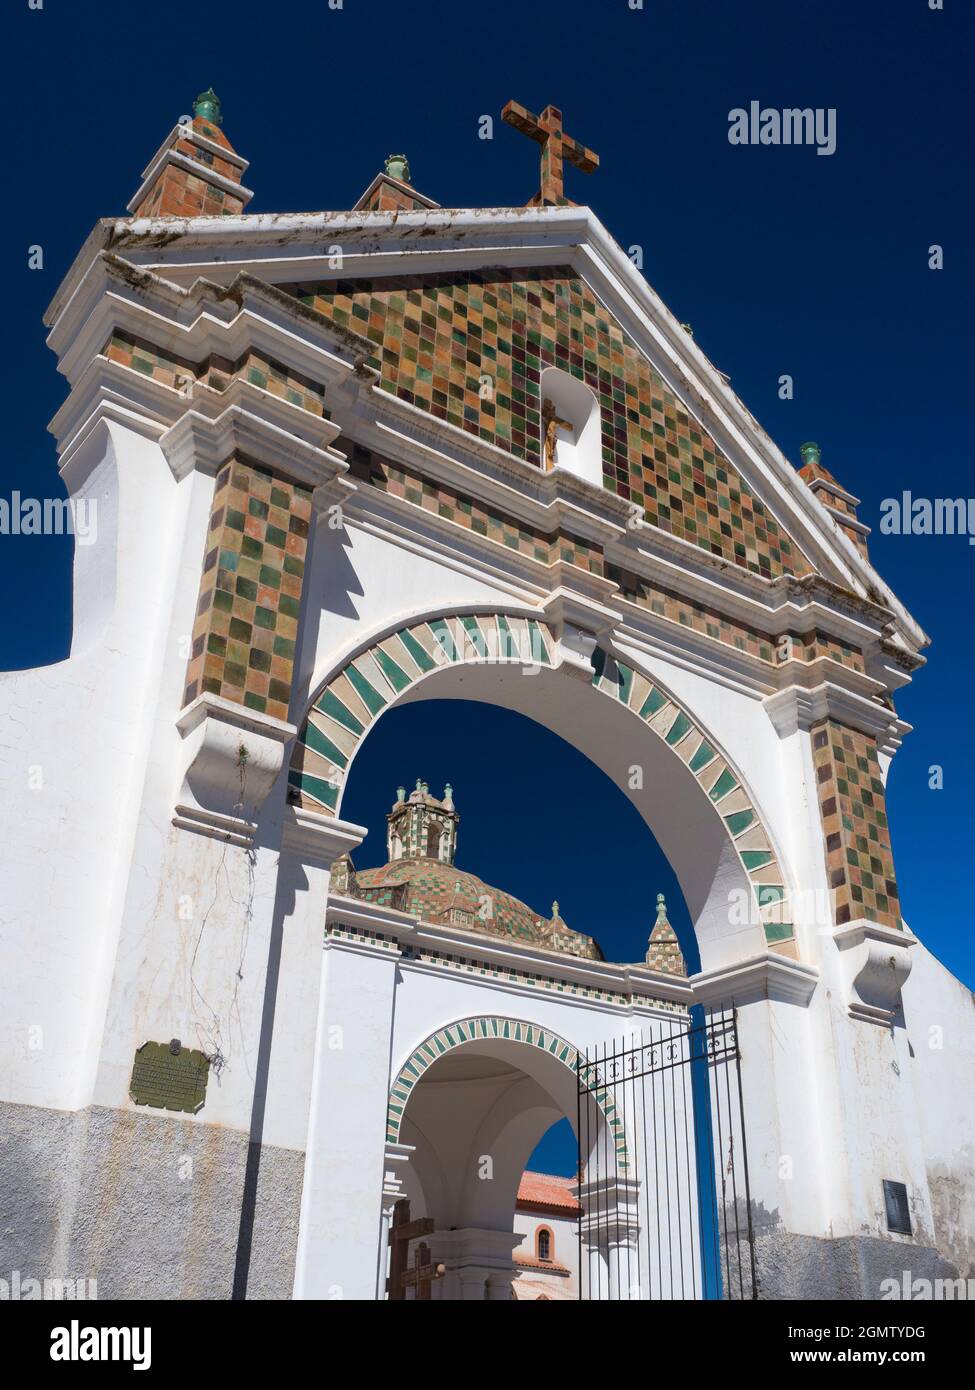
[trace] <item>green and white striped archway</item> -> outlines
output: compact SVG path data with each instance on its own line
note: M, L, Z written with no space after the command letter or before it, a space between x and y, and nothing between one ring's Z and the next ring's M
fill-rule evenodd
M594 1064L586 1064L575 1047L549 1029L536 1024L503 1016L483 1015L465 1018L440 1028L416 1048L401 1069L391 1088L388 1108L386 1134L387 1143L399 1144L403 1118L412 1092L432 1065L454 1049L483 1042L514 1043L546 1052L572 1073L573 1089L578 1085L579 1069L607 1126L613 1142L619 1172L624 1175L628 1170L628 1155L624 1126L614 1098L613 1087L598 1085Z
M326 681L314 700L296 741L289 774L290 797L299 806L329 816L336 816L348 771L359 745L376 718L429 676L458 663L533 666L556 669L557 641L544 619L505 612L457 614L418 621L373 641ZM718 815L754 892L757 911L768 945L779 945L795 936L786 907L785 881L771 839L737 771L686 709L654 680L597 647L592 660L592 687L629 711L685 765Z

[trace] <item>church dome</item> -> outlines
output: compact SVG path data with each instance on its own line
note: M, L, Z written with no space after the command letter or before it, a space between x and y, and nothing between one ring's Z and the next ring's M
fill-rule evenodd
M388 819L388 861L379 867L356 871L347 858L334 866L333 883L336 891L404 911L434 925L456 926L547 948L587 959L604 959L594 938L571 930L559 915L558 902L553 904L551 917L545 917L511 894L487 884L476 875L458 868L454 862L459 821L449 784L442 799L432 797L426 784L421 782L407 798L402 787Z

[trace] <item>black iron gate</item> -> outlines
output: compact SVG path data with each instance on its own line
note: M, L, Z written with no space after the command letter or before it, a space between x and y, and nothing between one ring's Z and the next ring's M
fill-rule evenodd
M757 1293L736 1013L733 1009L707 1015L696 1009L694 1015L645 1021L629 1039L589 1049L578 1063L579 1295L581 1299L754 1299Z

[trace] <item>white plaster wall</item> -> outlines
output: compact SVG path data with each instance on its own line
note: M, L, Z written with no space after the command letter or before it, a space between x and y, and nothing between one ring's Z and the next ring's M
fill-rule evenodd
M69 1109L87 1101L97 1054L134 820L173 584L173 545L183 523L183 499L159 447L117 424L98 425L75 455L66 476L71 493L92 495L98 503L96 543L76 550L79 579L75 595L75 640L71 657L51 667L0 676L0 772L5 792L0 808L0 833L4 846L4 882L0 958L5 1004L1 1021L0 1093L7 1100ZM28 779L33 768L44 778L41 790L31 790Z
M913 1080L936 1236L939 1248L955 1265L963 1277L975 1277L975 995L920 944L914 950L914 965L903 990L907 1054L906 1067Z
M502 587L486 578L481 564L469 571L440 559L427 545L405 536L397 545L350 521L343 530L330 530L326 514L316 527L312 557L304 580L309 616L301 639L295 685L300 696L305 691L309 699L328 675L377 631L405 625L431 613L446 612L465 605L527 601L512 587ZM319 603L322 611L316 622L311 616ZM458 548L463 557L463 543Z

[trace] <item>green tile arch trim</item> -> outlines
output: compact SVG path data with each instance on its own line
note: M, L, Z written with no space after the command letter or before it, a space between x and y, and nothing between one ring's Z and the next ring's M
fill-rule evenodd
M294 794L311 809L333 816L340 800L341 782L356 750L346 751L350 732L358 744L374 718L395 698L438 667L459 662L496 663L519 661L551 666L554 640L544 619L526 615L487 612L446 615L416 622L380 637L333 675L314 703L314 708L340 726L331 739L327 730L305 722L295 746L289 779ZM597 646L592 657L592 687L625 706L651 728L654 717L668 705L675 713L664 731L652 730L680 755L683 748L694 753L682 758L711 804L721 811L720 801L733 790L740 794L735 810L721 817L735 847L759 907L767 900L768 869L777 865L772 840L753 805L740 803L746 794L738 773L726 766L715 779L711 770L721 754L691 715L665 690L627 664ZM369 654L388 681L390 689L378 690L365 673L370 665L359 659ZM324 782L321 762L314 759L326 758L337 771ZM387 653L403 650L402 665ZM767 883L759 885L751 875L760 875Z
M455 1049L482 1040L507 1040L546 1051L570 1071L577 1085L580 1072L580 1056L576 1048L549 1028L538 1024L499 1015L480 1015L459 1020L444 1026L416 1047L401 1068L391 1087L388 1105L386 1135L387 1143L398 1143L403 1119L411 1093L431 1065L442 1056ZM621 1171L629 1170L628 1156L624 1126L610 1091L596 1086L591 1092L610 1132ZM582 1074L588 1085L596 1082L593 1063L588 1068L582 1067Z

